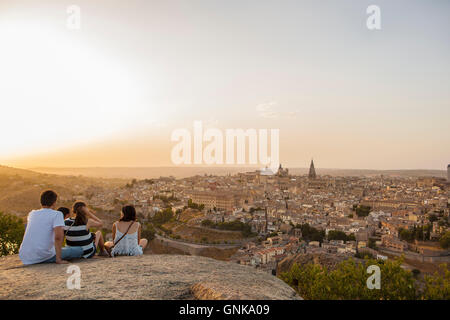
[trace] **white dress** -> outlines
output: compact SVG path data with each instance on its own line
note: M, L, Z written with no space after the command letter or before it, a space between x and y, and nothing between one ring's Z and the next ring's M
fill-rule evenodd
M119 255L125 255L132 256L143 255L143 249L138 243L138 233L137 231L131 234L126 234L123 238L118 244L114 246L111 252L112 256ZM120 239L124 235L116 227L116 232L114 242Z

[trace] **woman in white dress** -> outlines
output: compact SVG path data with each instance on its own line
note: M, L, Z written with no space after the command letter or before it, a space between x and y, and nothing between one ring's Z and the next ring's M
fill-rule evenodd
M112 233L113 242L109 241L105 243L105 247L111 256L120 255L124 255L133 256L142 255L144 250L148 244L148 240L144 238L141 239L141 227L140 223L136 221L136 209L132 206L126 206L122 208L121 218L113 224Z

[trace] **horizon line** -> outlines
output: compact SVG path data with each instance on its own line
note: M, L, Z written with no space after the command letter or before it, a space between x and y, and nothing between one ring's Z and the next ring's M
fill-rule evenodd
M218 165L210 166L205 165L195 166L185 166L187 165L178 166L174 165L174 166L165 165L163 166L63 166L45 166L23 167L11 167L15 168L28 170L43 169L90 169L94 168L109 169L156 169L169 168L192 169L208 169L206 168L215 169L262 169L265 167L249 166L235 166L231 165L225 166ZM444 171L448 171L445 169L433 169L419 168L387 169L358 168L339 168L315 167L315 169L324 170L348 170L371 171ZM307 169L310 167L282 167L289 169Z

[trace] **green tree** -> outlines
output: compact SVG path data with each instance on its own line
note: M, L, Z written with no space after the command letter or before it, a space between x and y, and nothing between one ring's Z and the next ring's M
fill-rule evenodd
M0 256L8 255L17 253L21 243L25 231L25 227L22 219L14 215L5 214L0 211Z
M430 276L431 275L425 275L425 287L422 298L424 299L437 300L450 300L450 270L448 270L447 264L441 264L439 271Z
M202 226L207 227L215 227L216 225L212 220L206 219L202 221L201 224Z
M325 231L323 230L319 230L313 227L306 223L307 224L298 224L297 223L296 228L300 228L302 233L302 238L309 241L317 241L322 242L325 237Z
M442 235L439 241L440 242L440 246L444 249L448 249L450 246L450 231L447 231L446 233Z
M204 204L198 204L193 202L192 199L188 199L188 208L196 209L200 211L202 211L204 208L205 207Z
M141 237L144 238L145 238L149 241L153 240L155 237L155 230L152 224L148 223L145 223L142 227L141 233Z
M415 236L415 230L411 231L408 230L403 228L399 228L398 230L399 234L399 238L406 241L410 242L414 240Z
M351 258L340 263L334 270L330 271L318 264L307 264L300 267L295 263L290 271L280 275L281 279L296 289L301 296L306 299L314 299L351 300L355 299L368 300L384 300L415 299L416 295L415 281L411 272L401 268L402 259L382 261L371 259L364 262L366 263L357 263ZM370 290L367 286L367 280L369 276L366 269L370 265L376 265L380 268L381 274L381 290L374 289Z
M354 234L347 235L345 232L336 230L330 230L328 233L327 239L330 240L342 240L346 242L347 241L355 241L355 237Z
M157 212L152 219L151 222L155 223L154 224L159 226L168 222L174 217L173 212L171 207L167 207L162 211Z
M369 238L368 245L369 248L373 249L377 249L376 243L376 239L373 238Z
M368 216L369 212L370 213L371 208L372 207L363 205L355 206L354 204L353 209L356 213L358 217L363 217Z

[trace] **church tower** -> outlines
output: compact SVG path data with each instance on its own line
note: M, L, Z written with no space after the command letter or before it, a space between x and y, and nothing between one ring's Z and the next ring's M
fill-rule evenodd
M311 179L316 179L316 174L313 161L312 159L311 162L309 172L308 178Z

